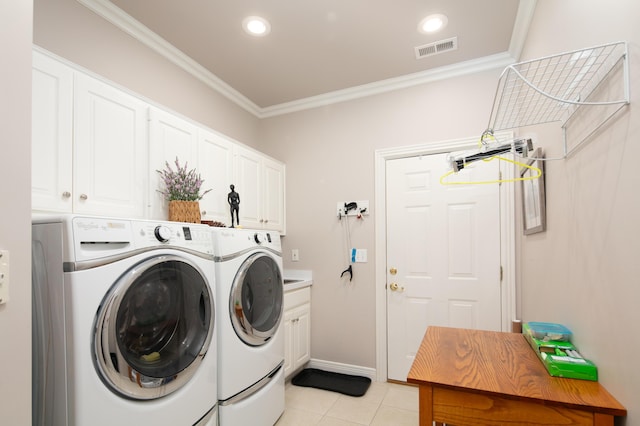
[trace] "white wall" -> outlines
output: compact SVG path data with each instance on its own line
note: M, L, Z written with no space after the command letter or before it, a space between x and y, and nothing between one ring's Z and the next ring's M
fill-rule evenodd
M64 58L161 105L226 135L244 144L257 148L259 139L257 131L258 119L160 55L153 51L74 0L34 0L34 43Z
M637 168L637 159L640 155L639 133L640 129L640 33L637 27L640 16L640 4L635 0L619 0L604 2L593 0L539 0L523 53L523 60L623 40L629 41L632 104L574 155L563 161L547 162L547 208L548 230L543 233L521 237L521 249L518 255L521 266L520 298L521 316L524 321L549 321L564 323L574 332L575 342L582 353L597 364L601 382L629 411L626 425L640 424L640 369L636 368L640 351L640 341L634 337L635 326L640 323L640 311L637 306L640 299L640 263L637 258L640 251L640 175ZM546 127L526 129L538 133L548 155L561 154L559 134Z
M497 78L502 69L437 82L386 94L264 120L260 128L264 151L287 163L287 235L283 240L285 267L313 270L312 305L312 358L365 367L375 368L375 251L385 249L374 247L374 150L381 148L395 147L479 136L487 126ZM367 249L369 262L354 264L354 280L350 282L339 277L348 264L345 221L339 221L336 215L336 202L369 199L371 214L363 221L351 222L351 242L354 247ZM300 262L291 262L290 251L293 247L300 250Z
M4 425L31 425L31 258L30 242L31 224L31 198L30 194L31 168L30 162L31 132L31 72L32 2L20 0L5 0L0 3L0 49L3 59L3 65L0 69L0 122L2 126L2 135L0 139L0 197L1 201L0 216L0 250L10 250L10 301L0 307L0 422Z

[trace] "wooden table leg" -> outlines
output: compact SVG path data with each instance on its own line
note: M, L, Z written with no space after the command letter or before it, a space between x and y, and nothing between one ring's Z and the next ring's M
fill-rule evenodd
M419 385L419 422L420 426L433 426L433 387L430 385Z
M614 424L614 416L605 414L598 413L594 413L594 426L613 426Z

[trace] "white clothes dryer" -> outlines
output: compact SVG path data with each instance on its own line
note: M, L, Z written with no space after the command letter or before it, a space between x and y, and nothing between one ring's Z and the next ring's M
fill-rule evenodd
M67 215L53 218L34 217L32 228L33 290L33 425L82 426L142 425L167 426L185 425L212 426L217 424L217 336L215 330L215 284L213 250L210 228L206 225Z
M219 420L220 426L273 426L284 411L284 337L281 325L283 313L283 277L280 233L230 228L212 228L216 264L218 344L218 376Z

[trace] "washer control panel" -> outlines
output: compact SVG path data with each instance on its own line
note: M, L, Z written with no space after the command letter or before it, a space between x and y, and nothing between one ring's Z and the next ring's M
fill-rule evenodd
M165 246L170 247L187 249L207 254L213 254L213 245L210 226L201 224L193 224L174 222L118 219L77 216L73 218L72 235L68 236L69 240L73 241L74 251L76 261L95 259L141 249Z
M209 254L213 253L213 248L210 227L207 225L172 222L133 221L135 239L138 247L165 245L169 246L187 248Z

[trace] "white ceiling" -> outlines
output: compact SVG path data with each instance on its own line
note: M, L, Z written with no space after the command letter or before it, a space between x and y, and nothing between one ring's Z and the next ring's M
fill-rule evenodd
M257 116L267 116L421 83L435 76L475 68L504 66L517 60L535 4L534 0L234 0L79 0L79 1L181 66ZM416 60L414 47L457 36L458 49ZM271 33L264 37L251 37L242 29L242 20L251 14L266 18L271 24ZM444 30L434 35L421 34L416 27L423 17L435 13L446 14L449 23Z

